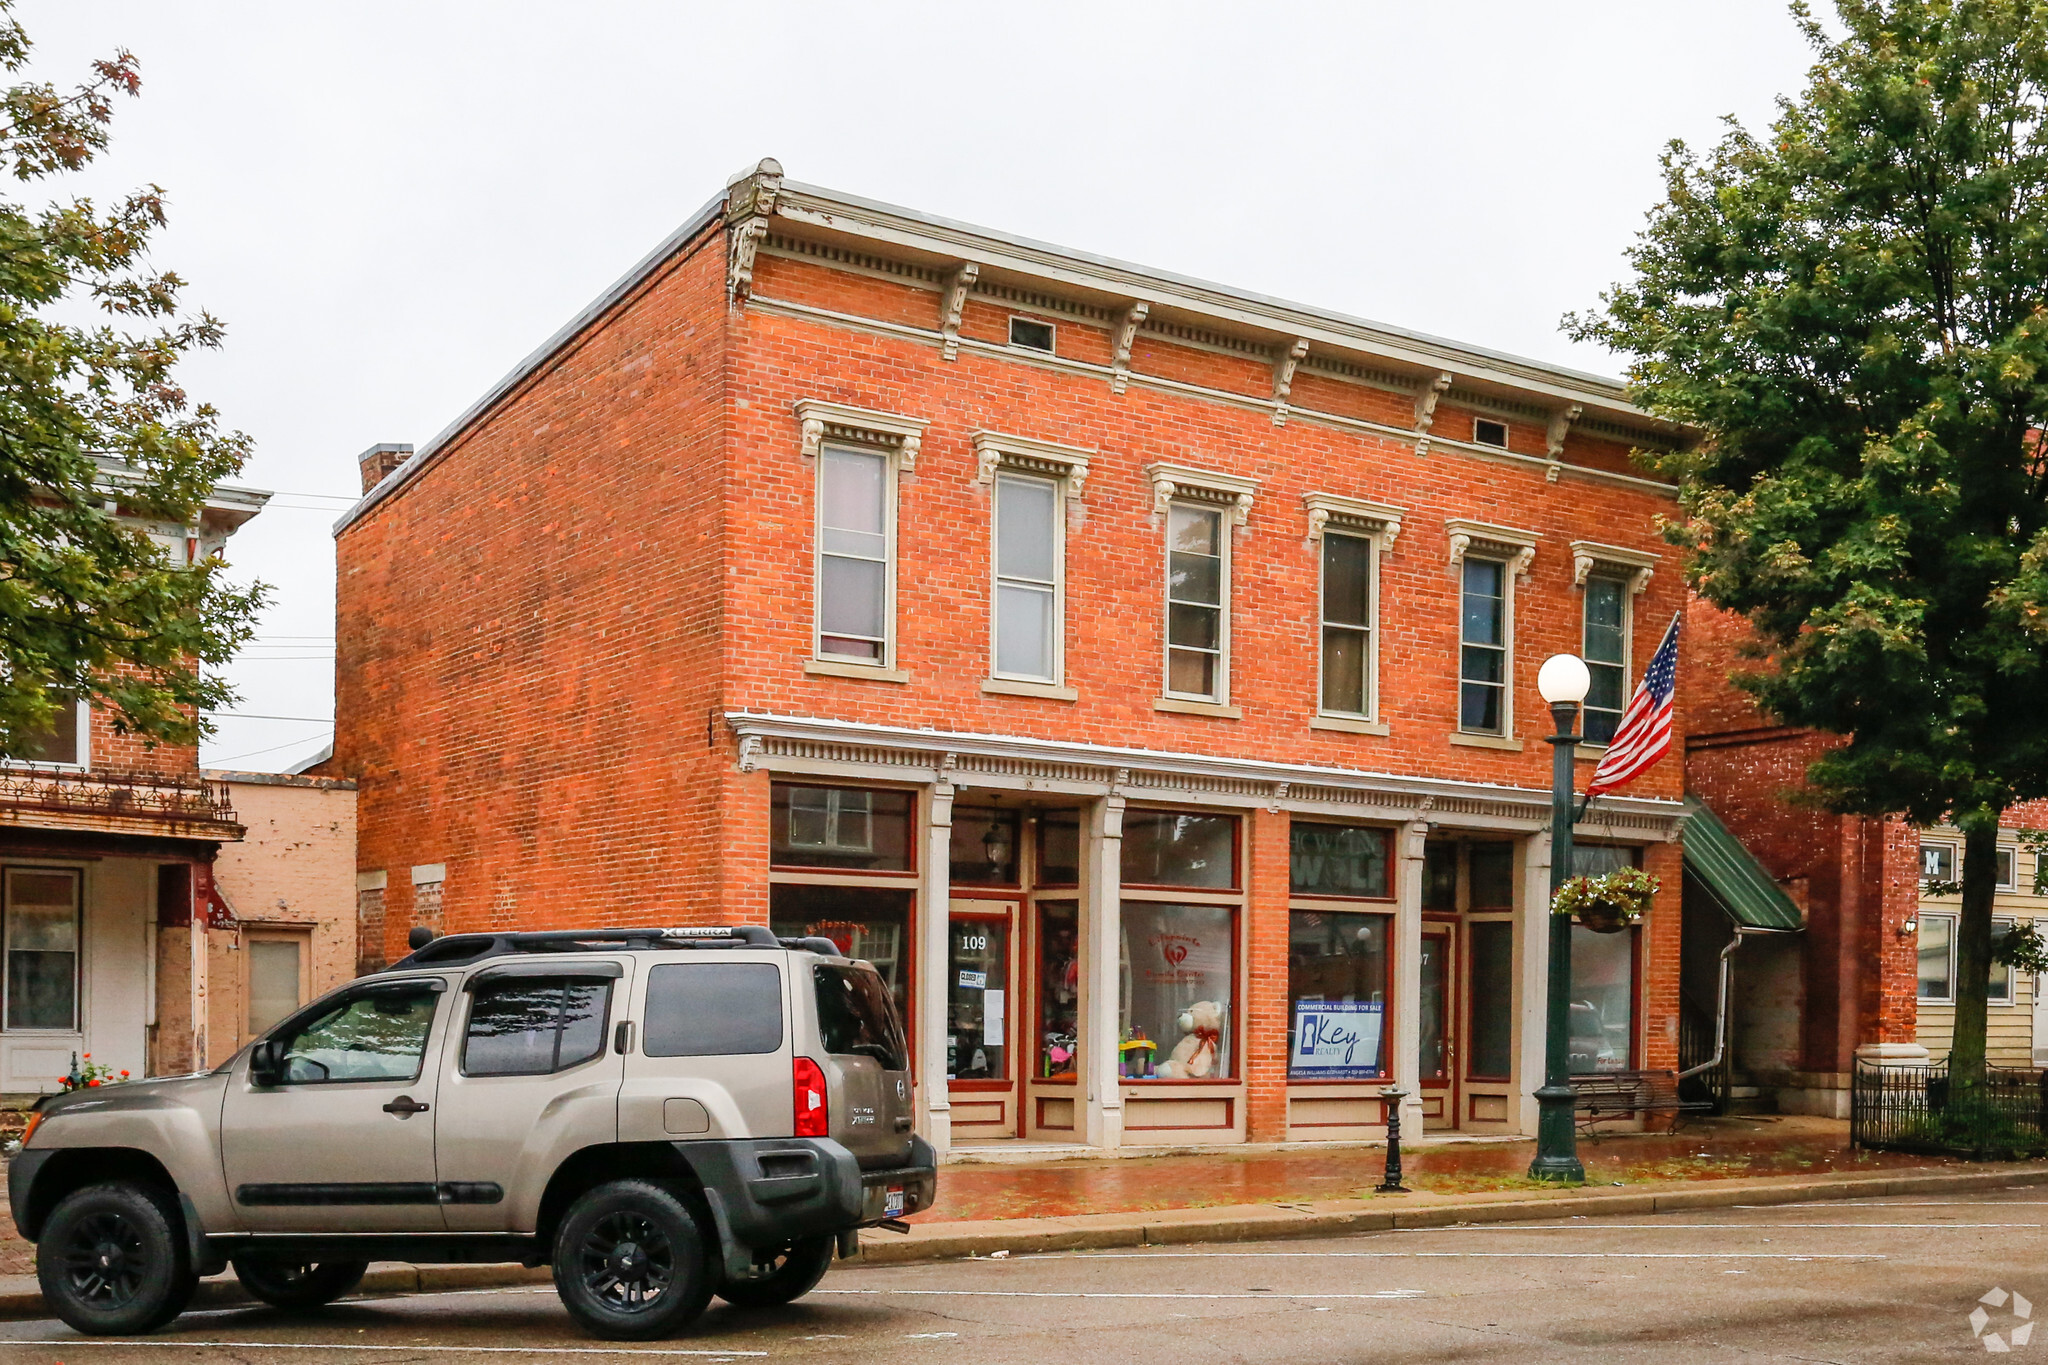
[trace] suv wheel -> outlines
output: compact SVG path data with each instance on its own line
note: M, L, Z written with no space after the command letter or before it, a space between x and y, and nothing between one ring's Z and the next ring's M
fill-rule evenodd
M649 1340L672 1335L702 1314L712 1293L700 1229L688 1206L671 1189L645 1179L624 1179L597 1186L579 1197L565 1213L555 1240L553 1272L559 1296L574 1320L593 1335L614 1340Z
M197 1284L177 1211L169 1195L159 1190L131 1182L115 1181L86 1186L64 1197L50 1214L37 1245L37 1275L43 1297L60 1319L76 1330L93 1336L149 1332L173 1320L189 1303Z
M235 1257L231 1263L238 1280L251 1295L273 1306L288 1309L307 1309L323 1306L353 1291L366 1273L367 1261L308 1263L257 1257Z
M749 1278L725 1281L717 1292L727 1303L740 1308L760 1308L784 1305L804 1295L816 1286L830 1267L836 1248L836 1236L825 1235L796 1242L783 1248L773 1261L755 1267L755 1273Z

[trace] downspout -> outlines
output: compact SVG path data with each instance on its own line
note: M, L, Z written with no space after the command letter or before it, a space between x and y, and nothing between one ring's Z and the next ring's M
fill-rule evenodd
M1682 1080L1711 1071L1722 1064L1727 1048L1727 1029L1730 1005L1731 955L1741 946L1744 936L1751 933L1772 932L1738 925L1732 938L1719 954L1719 968L1714 1052L1709 1060L1693 1067L1676 1072L1676 1080Z

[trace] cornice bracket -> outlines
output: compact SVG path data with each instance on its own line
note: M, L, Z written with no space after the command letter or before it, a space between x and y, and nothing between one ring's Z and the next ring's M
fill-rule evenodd
M941 328L943 338L942 358L947 361L956 361L960 342L959 333L965 302L979 276L980 264L970 261L962 264L951 277L944 295Z
M1149 314L1151 303L1145 299L1132 302L1119 328L1112 360L1111 390L1113 394L1122 394L1126 391L1130 370L1130 356L1136 335Z
M751 294L755 261L759 245L767 236L783 183L781 164L772 158L763 158L752 171L734 180L728 187L726 218L729 233L728 248L728 307L743 307Z
M1274 366L1273 398L1274 408L1272 420L1274 426L1285 426L1289 410L1288 402L1292 381L1301 362L1307 355L1310 344L1307 338L1297 338L1284 354L1276 355Z
M1427 456L1431 441L1430 433L1439 399L1453 385L1454 377L1450 371L1442 371L1419 390L1415 395L1414 422L1417 439L1415 453L1419 456Z
M1546 483L1558 483L1562 470L1562 456L1567 435L1572 425L1583 413L1583 405L1573 404L1553 413L1549 419L1546 444L1550 463L1546 470Z

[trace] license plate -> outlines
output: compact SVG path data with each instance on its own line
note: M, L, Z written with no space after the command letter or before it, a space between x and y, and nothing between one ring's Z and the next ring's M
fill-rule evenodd
M906 1204L905 1190L901 1187L889 1187L885 1193L885 1217L895 1218L904 1215Z

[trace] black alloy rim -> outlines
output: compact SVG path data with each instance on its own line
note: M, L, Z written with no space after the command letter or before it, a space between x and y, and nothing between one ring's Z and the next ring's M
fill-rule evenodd
M120 1307L134 1300L144 1287L148 1266L141 1230L119 1213L101 1212L82 1218L74 1227L62 1254L67 1284L80 1299L103 1307Z
M581 1283L594 1297L616 1311L631 1313L650 1309L673 1284L675 1265L674 1248L668 1237L654 1221L642 1215L621 1211L602 1216L585 1236L578 1255Z

